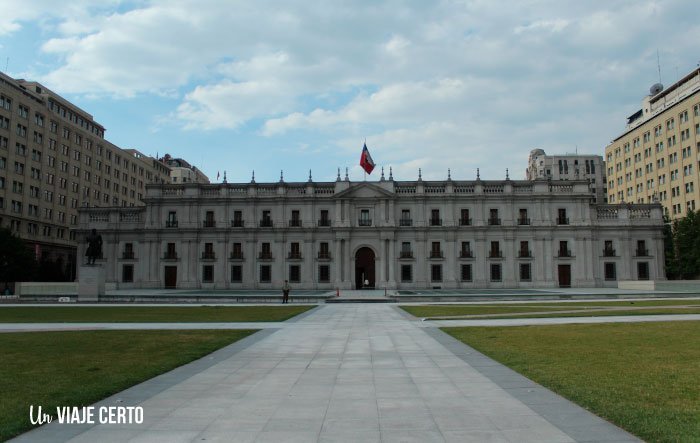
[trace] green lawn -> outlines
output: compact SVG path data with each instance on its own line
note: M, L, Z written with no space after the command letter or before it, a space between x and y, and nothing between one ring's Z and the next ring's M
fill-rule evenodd
M203 306L181 307L165 306L151 307L129 306L88 306L28 307L4 307L0 305L0 323L70 322L251 322L284 321L308 310L314 307L309 305L265 306Z
M662 323L571 325L512 327L486 327L444 328L446 332L487 355L647 441L687 442L700 440L700 329L700 322L666 322Z
M510 316L506 318L541 317L560 316L564 317L575 316L622 315L672 313L700 313L700 300L694 299L686 300L659 300L625 301L565 302L559 302L516 304L440 305L401 306L404 310L417 317L431 318L446 317L459 317L466 318L470 316L508 314L524 314L520 316ZM647 307L658 307L658 310L620 311L608 311L611 313L602 313L605 309L612 307L628 307L632 308ZM577 313L556 313L562 311L572 311L575 310L585 310L591 312ZM555 313L550 315L549 312Z
M31 428L29 420L29 407L42 405L44 412L55 412L55 406L77 406L88 405L143 381L199 358L255 332L251 330L202 330L198 331L89 331L6 333L0 334L0 396L0 442Z

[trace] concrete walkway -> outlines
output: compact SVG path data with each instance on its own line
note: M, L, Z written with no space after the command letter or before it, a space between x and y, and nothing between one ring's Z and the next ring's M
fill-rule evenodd
M62 425L55 422L24 434L17 441L132 442L200 442L204 441L277 442L299 441L426 442L518 442L639 441L630 435L482 355L434 328L426 328L425 322L417 321L394 306L383 304L322 305L296 321L278 324L279 329L266 329L202 359L131 388L95 405L143 406L145 418L143 424L119 425Z

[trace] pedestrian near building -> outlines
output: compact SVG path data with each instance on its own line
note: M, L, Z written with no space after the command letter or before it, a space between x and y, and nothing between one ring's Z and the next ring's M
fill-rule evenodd
M288 282L288 280L285 280L284 284L282 289L283 295L282 303L288 303L289 297L289 295L291 288Z

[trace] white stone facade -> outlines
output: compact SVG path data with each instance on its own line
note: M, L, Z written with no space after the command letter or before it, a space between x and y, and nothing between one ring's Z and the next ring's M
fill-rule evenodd
M398 182L391 180L356 182L338 182L152 185L147 188L146 208L85 208L80 210L80 234L96 228L103 238L107 282L125 288L279 289L286 278L294 288L319 289L347 289L365 286L393 289L447 288L584 287L617 286L617 280L664 279L663 223L661 205L593 205L587 181L484 181ZM78 257L83 257L85 245L80 245Z

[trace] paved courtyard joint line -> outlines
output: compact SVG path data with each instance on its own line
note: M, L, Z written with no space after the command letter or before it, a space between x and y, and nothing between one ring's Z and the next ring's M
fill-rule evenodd
M175 442L214 441L401 441L440 442L444 441L559 442L588 441L638 441L635 437L608 423L433 328L429 328L390 305L380 304L323 305L296 321L280 323L278 330L266 329L203 359L150 380L99 403L144 407L145 421L140 425L100 425L83 427L53 423L25 434L16 441L171 441Z

